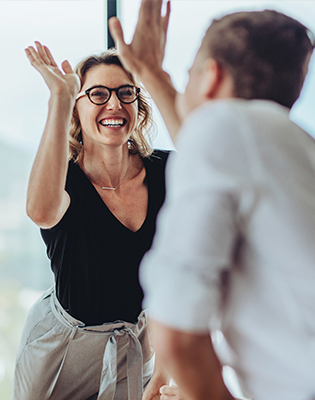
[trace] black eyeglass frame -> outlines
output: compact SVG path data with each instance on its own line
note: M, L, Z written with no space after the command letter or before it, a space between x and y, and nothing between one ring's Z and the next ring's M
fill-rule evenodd
M131 104L137 100L139 96L139 94L141 90L140 88L133 85L125 84L127 85L122 85L117 88L109 88L105 86L101 85L96 85L82 92L78 93L76 100L77 100L85 95L87 95L92 104L99 105L103 105L107 103L110 99L113 91L115 92L117 97L119 101L125 104ZM108 90L109 91L109 95L108 99L104 102L100 103L96 103L92 100L90 96L90 92L96 88L103 88ZM130 102L122 101L118 93L119 90L125 87L137 89L136 90L135 96L136 95L135 99Z

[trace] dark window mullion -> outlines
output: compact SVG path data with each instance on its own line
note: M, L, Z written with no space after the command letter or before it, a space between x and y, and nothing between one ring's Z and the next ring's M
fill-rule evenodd
M107 5L107 19L106 23L107 29L107 48L115 47L115 45L112 37L109 30L108 25L108 21L111 17L116 16L117 16L117 0L108 0L106 1Z

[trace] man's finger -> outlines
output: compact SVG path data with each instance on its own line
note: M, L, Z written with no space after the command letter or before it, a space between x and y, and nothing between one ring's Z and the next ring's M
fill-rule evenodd
M113 18L110 18L108 23L109 25L109 29L114 41L117 48L118 48L120 52L121 50L126 48L127 46L124 40L124 36L122 28L120 21L115 17L111 17Z
M169 23L171 8L171 4L169 0L167 3L167 7L165 16L163 17L162 18L162 26L165 33L166 35L167 33Z
M179 396L179 390L177 386L171 386L165 385L160 388L160 391L161 395L168 396ZM178 398L180 397L175 397Z
M155 23L159 24L161 19L161 12L163 0L156 0L154 1L150 1L150 2L152 5L152 19L155 20Z
M162 1L160 0L153 1L151 0L142 0L139 12L139 16L138 21L152 21L152 17L153 7L154 7L156 2L160 3Z

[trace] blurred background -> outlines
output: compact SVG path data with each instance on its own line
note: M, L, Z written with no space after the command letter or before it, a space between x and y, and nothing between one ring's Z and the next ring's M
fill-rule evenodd
M0 91L0 297L0 400L11 399L14 363L20 335L27 311L41 293L53 285L53 278L38 228L26 217L25 208L27 181L45 123L49 93L39 73L32 68L25 55L24 48L38 40L49 47L59 65L66 58L73 66L86 55L103 51L107 46L107 0L35 1L11 1L0 1L0 52L1 56ZM171 75L177 89L182 92L188 79L187 71L191 65L205 31L213 18L230 12L242 10L277 9L297 19L315 32L315 1L285 1L235 0L231 1L193 0L173 0L165 62L165 68ZM303 92L291 112L291 119L315 137L315 62L313 56ZM126 42L131 40L137 19L140 0L118 0L118 15L124 27ZM157 125L157 134L154 140L154 148L174 149L159 113L154 106L154 112Z

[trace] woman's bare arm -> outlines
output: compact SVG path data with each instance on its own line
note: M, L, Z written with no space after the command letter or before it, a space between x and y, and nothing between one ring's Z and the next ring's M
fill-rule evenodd
M33 165L29 181L27 196L27 213L32 220L39 226L43 228L49 228L55 225L62 217L68 208L70 201L68 194L64 190L68 166L68 137L72 111L75 103L75 99L80 87L79 78L73 71L69 63L65 60L62 64L63 73L60 71L51 54L47 47L42 46L39 42L36 42L36 49L30 46L26 50L26 54L34 68L38 70L43 77L51 92L47 122L44 131Z

